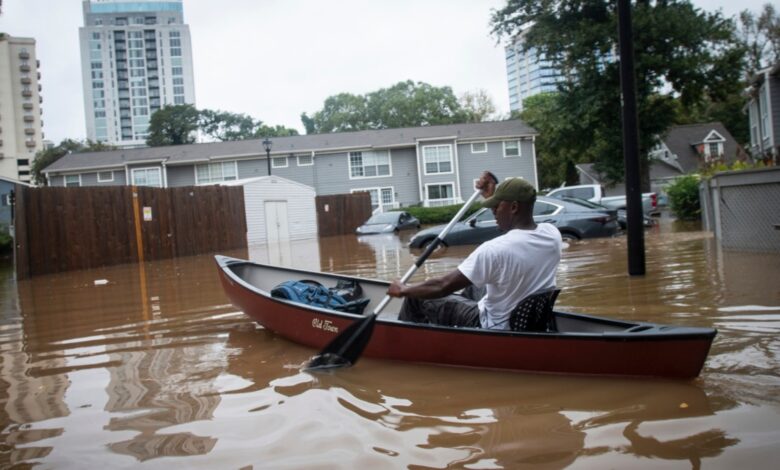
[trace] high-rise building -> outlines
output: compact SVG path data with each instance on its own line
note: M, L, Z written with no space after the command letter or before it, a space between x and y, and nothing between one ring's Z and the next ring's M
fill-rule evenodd
M79 30L80 38L87 135L89 139L123 147L145 146L151 114L168 104L195 104L191 39L188 25L184 24L182 0L84 0L84 26Z
M527 29L519 33L505 49L506 56L507 74L510 103L510 111L522 111L524 99L543 92L556 91L558 82L563 80L561 73L545 56L534 48L524 51L524 40Z
M25 182L30 182L30 167L37 152L43 148L43 138L41 112L40 80L39 64L36 56L34 39L13 37L0 32L0 176Z

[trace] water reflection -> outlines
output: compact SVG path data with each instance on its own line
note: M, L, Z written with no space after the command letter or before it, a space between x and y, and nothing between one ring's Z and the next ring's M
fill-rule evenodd
M212 257L206 256L62 274L15 283L8 266L0 269L0 466L42 464L46 467L161 467L179 463L188 468L309 468L427 468L620 467L669 464L770 467L780 455L773 444L780 440L780 400L770 392L780 386L780 292L776 282L780 256L722 252L709 234L663 223L647 232L648 276L637 278L626 276L625 238L594 240L572 244L565 249L558 282L563 289L558 306L580 312L666 323L713 326L720 330L701 378L691 382L541 376L416 365L364 359L356 367L331 374L310 375L299 370L313 351L290 343L255 325L228 303L219 285ZM262 247L226 254L296 267L387 279L401 277L418 256L406 248L410 234L363 237L348 236ZM419 279L453 270L472 248L454 247L436 252L415 275Z

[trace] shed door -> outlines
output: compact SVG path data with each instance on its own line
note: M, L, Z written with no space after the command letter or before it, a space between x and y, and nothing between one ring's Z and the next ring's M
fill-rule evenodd
M290 239L287 213L287 201L266 201L265 206L267 243L276 243L281 240L285 241Z

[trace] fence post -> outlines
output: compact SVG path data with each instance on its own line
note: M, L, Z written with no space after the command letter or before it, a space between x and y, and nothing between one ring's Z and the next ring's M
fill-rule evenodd
M28 240L28 233L26 204L29 188L17 184L15 187L14 218L12 222L14 226L13 242L14 246L14 256L16 267L16 273L17 279L26 279L30 277L30 264Z

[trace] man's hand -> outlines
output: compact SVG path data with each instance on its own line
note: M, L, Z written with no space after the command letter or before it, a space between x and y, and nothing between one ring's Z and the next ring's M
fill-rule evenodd
M488 198L492 196L495 191L496 186L497 182L494 175L488 171L484 171L480 177L476 184L476 189L481 190L481 194L483 198Z
M394 297L403 297L403 284L401 284L399 280L395 280L391 282L390 286L387 291L387 295Z

